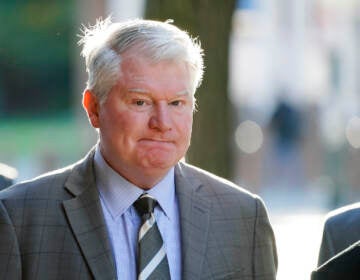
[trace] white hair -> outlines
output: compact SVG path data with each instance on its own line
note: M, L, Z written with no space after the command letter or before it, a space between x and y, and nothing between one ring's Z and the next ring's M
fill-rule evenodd
M155 63L165 60L172 60L176 62L185 62L188 67L190 75L190 84L193 95L201 83L203 75L203 51L198 40L190 37L188 33L171 24L171 21L162 22L150 20L137 19L118 23L112 23L110 18L103 20L97 20L95 26L83 27L83 34L79 44L83 44L82 56L85 58L86 66L86 70L88 74L87 89L91 90L94 95L98 97L100 101L104 101L107 95L112 88L118 81L120 77L122 54L133 49L135 54L141 55Z

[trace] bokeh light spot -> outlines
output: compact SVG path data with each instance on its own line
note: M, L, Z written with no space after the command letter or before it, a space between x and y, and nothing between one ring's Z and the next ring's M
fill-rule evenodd
M354 117L350 119L346 127L345 131L346 137L348 141L351 146L357 149L360 148L360 117Z
M237 145L240 150L248 154L254 153L258 151L261 147L263 143L263 133L261 128L256 122L248 120L242 122L237 128L235 132L235 140Z

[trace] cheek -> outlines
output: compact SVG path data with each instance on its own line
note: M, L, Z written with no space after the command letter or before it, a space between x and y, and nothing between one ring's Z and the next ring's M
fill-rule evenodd
M139 139L142 138L147 131L147 120L144 115L134 114L130 112L123 112L122 114L118 114L116 118L112 119L112 123L108 125L112 131L111 133L115 139L117 143L123 145L129 149L133 149Z
M179 120L178 125L179 123L179 128L180 132L184 139L184 140L189 141L191 136L192 130L193 118L191 114L190 116L188 116Z
M118 140L129 133L130 133L131 124L131 120L129 120L123 112L113 111L109 110L109 111L104 112L100 119L100 131L102 132L103 136L107 135L107 137L109 137L113 138L112 141L114 141Z
M116 100L109 100L106 107L103 108L102 115L102 124L103 126L108 128L109 129L113 128L115 132L117 129L121 128L125 128L131 120L131 116L122 103L115 99Z

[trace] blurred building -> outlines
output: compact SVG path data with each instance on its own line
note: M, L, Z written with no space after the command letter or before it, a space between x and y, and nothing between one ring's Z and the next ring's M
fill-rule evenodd
M360 158L360 83L359 76L360 59L359 12L360 1L305 0L301 1L273 0L239 0L233 18L233 33L231 45L231 70L230 89L232 102L239 109L238 128L234 136L238 147L238 159L234 171L235 178L241 183L256 190L283 188L293 188L312 189L329 195L328 199L329 207L360 199L360 179L358 169ZM286 156L292 157L285 160L283 150L276 143L276 132L271 124L271 120L279 103L285 100L287 105L302 116L301 134L294 150ZM253 125L239 133L242 124L251 120Z

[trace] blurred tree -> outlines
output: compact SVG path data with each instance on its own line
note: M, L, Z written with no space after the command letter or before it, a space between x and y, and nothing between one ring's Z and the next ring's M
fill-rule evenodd
M31 117L56 114L69 111L71 99L70 84L70 45L73 28L73 0L65 0L60 2L40 0L1 0L0 5L0 17L4 23L0 25L0 113L1 117Z
M199 110L195 113L192 142L191 147L187 156L187 161L222 176L230 178L232 165L230 133L231 121L230 104L227 93L228 69L228 60L229 40L231 28L231 20L235 5L235 0L218 1L180 0L174 0L170 1L162 0L152 0L147 2L146 12L145 14L146 18L160 20L173 19L176 25L186 30L193 36L198 36L201 41L205 54L205 74L203 82L196 95Z

